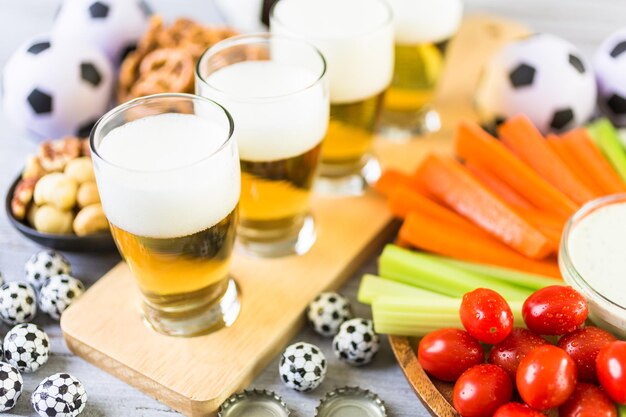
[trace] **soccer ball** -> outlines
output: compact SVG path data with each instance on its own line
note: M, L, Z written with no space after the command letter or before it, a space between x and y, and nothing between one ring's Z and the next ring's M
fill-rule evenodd
M333 292L326 292L318 295L309 305L307 311L307 316L309 321L317 333L325 337L334 336L337 332L341 324L352 317L349 300L341 295Z
M492 125L520 113L527 115L542 132L566 130L582 124L589 120L595 108L596 98L596 87L593 70L578 48L566 41L550 34L538 34L511 43L502 48L484 68L477 89L475 99L478 112L483 122L488 125Z
M5 362L0 362L0 412L7 411L14 407L22 392L23 382L22 376L16 368Z
M74 417L80 414L84 410L87 400L87 394L83 385L78 379L71 375L66 373L58 373L45 378L37 387L31 397L31 404L39 416L44 417Z
M5 67L3 74L3 110L16 125L44 137L54 138L66 135L88 136L94 124L109 107L113 82L113 71L110 63L103 54L88 44L75 42L62 42L52 39L47 35L40 35L31 39L19 47L10 58Z
M377 353L380 345L379 336L373 331L373 321L359 318L354 318L343 323L333 341L333 347L336 357L352 365L360 366L369 363Z
M303 392L310 391L318 387L324 379L327 369L327 365L325 357L319 348L311 344L302 342L298 342L287 347L281 356L279 367L280 376L285 385L295 390Z
M132 51L140 38L148 28L149 8L143 0L65 0L60 9L56 19L53 31L53 37L59 40L72 42L78 38L95 46L108 57L112 65L119 65L128 52Z
M35 372L48 361L49 355L49 340L47 334L37 326L31 323L15 325L7 334L4 339L4 353L6 362L14 366L21 372Z
M79 297L84 293L85 289L81 281L69 275L64 274L62 275L57 275L47 278L40 290L39 295L39 304L41 311L50 315L53 319L60 320L62 313Z
M34 288L39 289L47 278L52 276L66 274L71 276L71 267L70 263L61 253L51 250L45 250L34 254L25 264L25 273L26 279Z
M626 126L626 27L615 32L603 41L596 53L594 59L594 64L598 89L598 102L601 109L606 115L610 117L615 124L622 126Z
M24 282L17 282L13 281L5 284L0 287L0 320L8 324L13 325L27 322L32 320L35 316L37 311L36 296L34 289L28 284Z

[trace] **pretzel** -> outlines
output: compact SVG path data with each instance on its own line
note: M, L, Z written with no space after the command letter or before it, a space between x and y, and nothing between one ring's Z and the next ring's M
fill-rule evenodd
M16 219L23 220L26 215L26 208L32 202L35 185L38 179L34 178L30 178L26 179L21 179L18 183L14 191L11 203L11 210Z

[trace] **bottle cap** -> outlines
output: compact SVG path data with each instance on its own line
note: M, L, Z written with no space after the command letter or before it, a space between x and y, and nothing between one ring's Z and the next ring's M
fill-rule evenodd
M327 393L321 401L316 410L316 417L386 417L387 415L385 406L382 400L373 392L357 387L342 387Z
M287 417L290 415L290 411L280 396L273 392L265 390L247 390L234 394L225 401L220 407L218 413L218 417L241 417L250 416Z

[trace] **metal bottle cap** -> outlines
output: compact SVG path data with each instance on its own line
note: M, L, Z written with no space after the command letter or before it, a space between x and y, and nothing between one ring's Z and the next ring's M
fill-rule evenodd
M247 390L234 394L225 401L220 407L218 413L218 417L289 417L290 411L279 395L273 392L265 390L255 390Z
M383 402L375 393L356 387L343 387L327 393L318 406L316 410L316 417L386 417L387 415L385 406Z

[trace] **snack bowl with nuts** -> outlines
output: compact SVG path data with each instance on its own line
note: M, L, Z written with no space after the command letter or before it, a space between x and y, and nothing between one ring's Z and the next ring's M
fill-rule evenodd
M25 168L9 189L6 198L6 211L11 224L26 237L44 246L67 251L105 251L114 250L115 246L101 205L86 141L76 138L69 137L45 142L40 146L38 155L28 157Z

